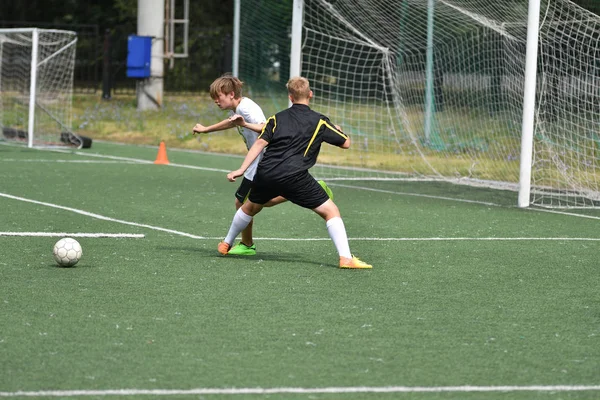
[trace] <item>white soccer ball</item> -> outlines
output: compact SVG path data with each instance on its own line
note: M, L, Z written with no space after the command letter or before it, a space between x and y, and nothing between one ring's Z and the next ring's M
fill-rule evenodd
M54 257L58 265L64 267L71 267L75 265L80 259L82 255L82 248L78 241L72 238L62 238L54 245L53 252Z

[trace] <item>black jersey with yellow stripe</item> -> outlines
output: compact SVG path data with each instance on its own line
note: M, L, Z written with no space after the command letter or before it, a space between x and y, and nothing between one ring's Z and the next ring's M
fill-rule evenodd
M348 137L334 126L327 117L310 109L307 105L294 103L291 107L269 118L259 137L268 142L266 150L258 166L257 175L263 178L275 180L293 175L299 172L308 170L315 164L323 142L336 146L344 144Z

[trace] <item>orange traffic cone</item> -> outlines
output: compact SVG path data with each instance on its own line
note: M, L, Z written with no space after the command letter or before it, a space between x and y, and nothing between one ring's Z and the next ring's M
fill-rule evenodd
M164 142L165 141L161 141L159 146L159 150L157 156L157 157L154 163L157 164L169 164L166 151L166 146Z

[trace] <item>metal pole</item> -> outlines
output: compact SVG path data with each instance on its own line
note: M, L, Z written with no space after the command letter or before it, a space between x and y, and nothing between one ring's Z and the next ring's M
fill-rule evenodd
M530 0L528 12L527 41L524 92L523 112L521 138L520 173L519 185L518 206L523 208L529 206L530 198L532 161L535 108L536 85L537 77L537 60L540 4L540 0Z
M426 144L429 144L430 137L431 133L434 108L433 84L434 80L433 71L433 47L434 13L434 4L435 0L428 0L427 38L426 61L426 82L425 105L425 112L424 131Z
M151 65L150 78L144 79L139 83L137 97L138 104L137 106L138 110L158 110L162 108L163 100L164 70L164 33L165 29L164 24L165 0L138 0L138 36L152 36Z
M304 0L294 0L293 3L292 30L291 28L291 43L290 66L290 78L302 75L301 74L302 54L301 52L303 16L304 4ZM291 107L291 102L288 103Z
M39 39L39 33L37 28L34 28L32 34L32 49L31 58L30 81L29 111L28 120L28 147L33 148L33 139L35 124L35 116L37 84L38 51Z
M239 76L239 52L240 30L240 6L241 0L234 0L234 26L233 39L232 70L232 74L237 77Z
M103 91L102 98L106 100L111 100L111 85L110 66L111 62L110 49L110 30L106 29L104 38L103 57Z

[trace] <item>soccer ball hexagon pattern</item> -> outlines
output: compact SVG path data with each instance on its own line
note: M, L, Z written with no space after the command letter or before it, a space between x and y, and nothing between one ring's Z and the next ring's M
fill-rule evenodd
M75 265L80 259L82 255L82 250L81 246L78 241L72 238L62 238L54 245L53 252L54 257L58 265L64 267L71 267Z

